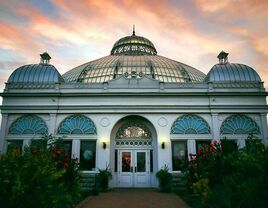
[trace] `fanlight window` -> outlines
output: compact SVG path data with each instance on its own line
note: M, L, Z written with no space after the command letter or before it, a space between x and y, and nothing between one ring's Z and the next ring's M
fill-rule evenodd
M171 128L171 134L210 134L210 128L206 121L202 118L195 115L184 115L180 117L174 122L174 123Z
M9 129L9 134L16 135L37 135L46 134L48 133L48 129L46 123L39 117L35 115L26 115L19 118L13 122Z
M116 135L116 139L150 139L152 138L151 133L148 128L144 125L139 123L132 123L132 122L124 125L119 129Z
M83 135L96 134L96 128L92 120L86 117L87 116L78 115L75 115L71 116L62 121L59 127L58 128L58 132L59 134L70 135L70 134Z
M221 134L260 134L260 131L258 126L255 121L251 119L251 118L244 115L233 115L229 117L223 122L223 123L220 130Z

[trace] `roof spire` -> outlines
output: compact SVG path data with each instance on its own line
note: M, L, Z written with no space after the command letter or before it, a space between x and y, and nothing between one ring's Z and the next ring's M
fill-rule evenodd
M135 36L135 24L133 24L133 34L131 35Z

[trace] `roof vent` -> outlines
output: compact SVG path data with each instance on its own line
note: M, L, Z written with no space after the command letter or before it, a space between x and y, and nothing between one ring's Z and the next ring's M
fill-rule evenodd
M40 57L40 63L43 64L49 64L50 62L51 57L50 56L47 52L42 53L44 54L40 54L41 59Z
M221 51L217 57L219 59L219 63L222 64L228 63L228 53L227 53L223 51Z

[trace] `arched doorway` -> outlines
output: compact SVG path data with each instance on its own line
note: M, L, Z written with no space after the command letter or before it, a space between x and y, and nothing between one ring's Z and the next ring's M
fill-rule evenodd
M157 157L156 138L157 138L155 129L151 122L143 117L139 116L126 116L117 122L114 127L112 131L111 138L111 168L113 172L113 186L118 187L150 187L155 186L155 173L157 169L157 163L156 159Z

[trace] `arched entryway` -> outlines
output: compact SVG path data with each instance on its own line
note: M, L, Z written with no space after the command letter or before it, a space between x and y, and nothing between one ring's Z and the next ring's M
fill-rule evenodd
M111 169L113 173L113 178L112 185L115 187L153 187L156 185L155 178L155 173L157 169L157 144L156 139L157 137L155 129L151 122L144 117L131 115L123 118L118 121L113 128L111 135L111 164Z

